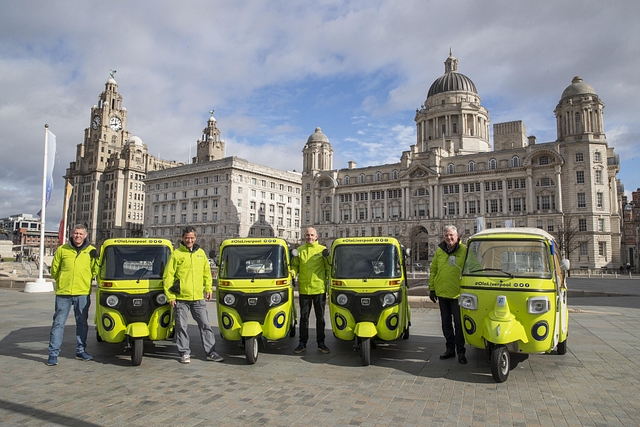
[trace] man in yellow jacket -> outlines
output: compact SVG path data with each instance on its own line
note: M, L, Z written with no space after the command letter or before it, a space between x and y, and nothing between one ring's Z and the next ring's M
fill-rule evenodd
M212 297L212 277L209 263L205 252L196 243L196 233L194 227L188 226L183 229L181 245L172 254L165 269L163 277L163 283L166 296L174 312L175 322L175 341L181 357L181 363L190 363L189 335L187 331L188 321L187 315L189 311L198 325L202 343L207 359L213 361L220 362L224 359L214 350L215 344L214 333L209 322L206 304Z
M306 350L306 346L308 339L308 330L310 311L313 304L316 321L316 336L318 351L329 354L329 349L325 344L325 323L324 316L326 301L327 282L330 271L328 262L322 252L327 248L317 242L318 237L317 232L314 228L308 228L305 233L305 239L306 243L298 248L298 255L292 260L291 269L294 277L298 276L300 315L300 341L294 352L301 353Z
M83 224L75 225L70 241L58 248L54 256L50 271L56 282L55 310L50 334L48 366L57 366L66 321L72 306L74 307L74 315L76 323L76 358L85 361L90 361L94 359L86 351L86 342L88 330L88 315L91 302L90 299L92 280L98 274L97 251L87 240L87 229Z
M438 302L440 310L442 329L446 342L446 350L439 359L448 359L454 357L457 351L459 364L467 364L465 353L465 344L458 301L460 294L461 270L463 266L467 250L466 246L461 243L455 226L449 225L444 228L444 240L440 244L431 263L429 283L429 297L434 302Z

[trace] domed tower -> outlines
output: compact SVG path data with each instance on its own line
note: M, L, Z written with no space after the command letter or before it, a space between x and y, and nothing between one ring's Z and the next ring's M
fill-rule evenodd
M435 80L429 89L425 103L416 112L415 120L417 128L417 144L418 152L426 152L433 148L453 149L456 154L467 154L490 151L489 134L489 112L480 105L481 101L476 88L472 80L463 74L458 72L458 60L452 56L451 51L445 63L445 74Z
M598 96L592 86L584 82L580 76L575 76L570 84L563 92L560 101L554 111L556 116L558 141L589 140L600 139L600 135L604 135L603 122L603 114L604 104Z
M218 130L216 120L213 114L213 109L210 113L210 117L207 123L207 127L203 130L201 138L197 142L197 155L193 158L193 162L198 163L216 160L223 158L225 153L225 143L221 138L219 128Z
M326 135L322 133L321 127L317 127L312 135L310 135L303 150L303 175L308 174L314 175L316 172L324 170L332 170L332 163L333 149Z

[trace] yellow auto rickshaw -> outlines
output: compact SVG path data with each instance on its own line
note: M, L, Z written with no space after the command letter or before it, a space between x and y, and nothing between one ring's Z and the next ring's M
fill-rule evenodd
M355 340L355 348L360 350L361 362L364 366L370 365L371 353L374 338L386 341L409 338L410 317L410 309L408 301L405 265L405 253L396 239L391 237L361 237L359 238L339 238L333 242L330 253L331 273L329 293L331 325L334 335L341 340L350 341Z
M466 259L462 272L460 304L463 328L466 342L480 349L485 349L491 360L491 371L495 382L503 382L507 380L511 366L511 353L550 353L554 348L559 355L567 352L568 320L567 289L567 277L565 273L569 268L569 260L560 260L559 250L553 236L543 230L535 228L502 228L482 231L470 237Z
M223 338L234 341L240 341L245 350L246 361L250 364L255 364L258 358L258 342L264 340L279 340L287 336L295 336L296 315L293 294L293 285L289 270L290 264L290 251L285 240L278 238L232 238L221 242L218 265L218 284L216 294L217 312L220 331Z
M143 343L144 339L157 340L166 340L173 328L173 322L170 306L164 293L162 278L165 267L173 249L172 243L167 239L126 238L106 240L100 248L100 267L97 281L95 321L97 342L123 343L125 350L131 352L132 365L139 366L143 357Z

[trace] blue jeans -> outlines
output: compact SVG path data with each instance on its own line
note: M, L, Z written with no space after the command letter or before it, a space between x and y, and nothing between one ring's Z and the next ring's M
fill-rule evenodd
M55 304L55 311L53 317L53 323L51 328L49 346L49 355L57 357L60 352L66 320L73 304L76 326L76 354L85 352L88 329L88 324L87 320L91 303L90 295L82 296L60 296L56 295Z

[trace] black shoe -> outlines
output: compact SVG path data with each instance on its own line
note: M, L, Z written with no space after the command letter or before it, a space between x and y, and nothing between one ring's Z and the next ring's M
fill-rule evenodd
M318 343L318 351L319 351L325 354L330 353L330 351L328 347L322 342L320 343Z
M467 364L467 360L465 356L466 355L459 355L458 358L459 363L462 364Z
M455 351L453 350L446 350L446 351L444 354L440 355L440 359L442 360L452 358L455 356Z
M306 344L302 343L301 343L294 349L294 353L299 354L305 351L306 351Z

